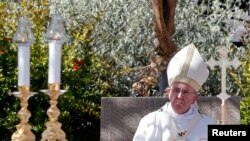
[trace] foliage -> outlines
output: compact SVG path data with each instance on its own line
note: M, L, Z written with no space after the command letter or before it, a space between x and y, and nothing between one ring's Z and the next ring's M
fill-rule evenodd
M244 52L244 56L242 59L242 68L243 68L241 72L244 77L239 78L236 74L231 73L236 83L240 88L242 95L241 94L242 100L240 109L241 115L241 124L248 125L250 124L250 116L249 118L250 112L250 80L249 78L250 74L249 69L250 71L250 62L249 64L250 58L250 35L245 34L242 38L242 43L243 43L242 47L244 47L246 51ZM248 33L250 30L250 25L248 22Z
M240 109L241 115L241 124L249 125L250 123L250 116L249 118L250 112L250 99L249 90L250 92L249 87L249 69L250 67L249 60L247 60L243 62L243 66L244 68L243 73L244 79L240 79L237 77L235 77L235 80L238 80L236 81L238 86L239 86L242 91L242 99L240 107L241 111Z
M219 48L224 47L230 48L232 44L231 40L234 32L239 25L242 24L242 20L239 18L243 12L234 2L229 0L222 2L219 0L212 1L206 1L199 5L197 4L190 5L191 1L187 2L179 3L179 7L177 13L182 10L181 14L177 14L176 21L176 30L175 39L178 46L184 46L192 42L196 45L199 50L206 60L209 60L212 56L218 61L218 53L216 53ZM220 87L220 68L216 67L213 71L211 67L210 75L208 81L204 84L204 88L203 95L215 95L219 94L221 90ZM230 94L236 93L235 87L230 80L230 76L227 76L227 92ZM239 57L241 56L236 56L236 52L233 57ZM232 69L228 69L230 70L236 72Z
M0 5L0 13L1 17L0 28L0 65L1 63L0 72L0 87L1 85L0 94L1 92L0 99L0 106L2 110L1 109L0 120L0 128L1 140L10 140L9 135L14 131L15 125L18 121L16 113L16 111L20 108L17 99L9 94L9 90L14 90L18 87L16 87L17 77L15 77L17 74L17 70L15 66L17 66L17 63L15 58L16 56L16 49L11 46L13 30L16 28L15 22L13 22L13 19L8 17L12 17L14 18L16 17L16 13L11 12L15 6L16 5L11 6L1 2Z
M122 77L118 77L119 87L117 85L113 86L117 89L127 87L130 89L133 83L139 81L145 70L149 68L150 60L150 56L154 49L153 20L152 6L150 0L139 0L135 1L131 0L123 0L108 2L104 0L83 1L79 0L67 1L53 0L52 11L63 13L66 19L70 20L69 11L74 11L75 15L80 19L86 19L91 15L95 15L99 9L103 12L102 20L96 25L96 32L92 33L93 39L92 45L94 51L108 60L114 60L118 67L121 67L128 70L126 78ZM196 4L191 0L180 0L177 5L175 22L176 28L176 32L173 38L179 50L180 49L193 41L207 61L210 57L219 57L216 52L219 48L224 46L231 49L232 44L231 41L232 36L237 27L242 24L241 14L243 13L243 8L239 5L239 1L225 0L202 1L198 4ZM220 70L218 67L213 70L212 69L208 80L204 87L204 91L201 95L216 95L220 93ZM227 76L227 90L230 95L238 92L236 84L232 83L232 76ZM150 95L155 96L159 95L159 91L157 86L153 86ZM243 51L241 48L237 48L233 55L239 57ZM228 71L233 71L240 75L240 73L233 69L228 69ZM69 4L76 6L73 7L68 7ZM132 90L128 90L134 95ZM243 3L247 1L242 0Z
M51 11L55 13L59 12L63 14L67 21L71 19L71 16L68 15L69 11L73 11L77 18L83 20L87 19L92 15L96 15L99 11L103 11L102 19L96 26L96 31L91 35L93 38L93 42L90 43L95 53L103 58L106 58L107 62L114 63L116 64L115 69L123 69L123 74L119 76L115 76L111 79L117 83L112 87L120 90L122 96L127 96L131 95L134 96L131 89L132 84L140 79L141 75L143 75L142 68L143 67L149 64L149 57L153 50L153 17L151 5L151 1L147 0L139 0L135 1L131 0L118 0L114 1L98 0L85 1L79 0L68 1L52 0ZM152 89L153 95L157 95L157 89L153 90ZM75 5L71 7L67 5Z
M240 96L242 100L240 109L241 113L241 124L250 124L249 115L249 87L250 81L248 80L249 74L249 42L245 42L243 46L236 46L233 41L234 34L239 26L246 25L245 21L243 20L242 15L247 12L247 1L241 1L246 3L240 4L235 1L229 0L223 0L204 1L200 4L190 5L191 1L183 1L178 4L177 13L182 13L176 15L176 33L174 38L179 46L183 46L188 44L193 41L199 49L206 60L213 57L217 60L218 56L217 50L222 47L226 47L230 49L229 58L238 57L243 64L237 69L232 67L227 69L227 73L228 75L226 79L227 83L227 94L233 95ZM203 88L204 88L202 95L216 95L221 92L220 87L220 79L221 75L220 68L216 67L213 71L211 68L209 79L205 84Z

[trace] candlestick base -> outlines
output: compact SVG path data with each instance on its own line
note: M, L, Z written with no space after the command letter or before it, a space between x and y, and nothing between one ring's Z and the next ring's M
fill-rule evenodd
M13 133L11 137L12 141L35 141L35 136L31 131L31 127L28 123L29 119L31 115L27 107L28 107L28 99L36 93L32 92L29 92L29 86L20 86L19 88L19 92L14 92L13 95L16 95L14 96L19 97L21 104L21 109L18 113L18 117L19 117L21 122L17 125L16 126L17 131Z
M49 116L49 122L46 123L46 130L42 133L42 137L41 141L67 141L65 132L61 129L62 124L57 121L59 114L60 116L60 111L57 107L57 101L58 97L66 92L65 90L60 90L60 85L58 84L50 84L49 86L49 90L42 90L40 91L48 95L49 95L50 99L50 107L47 111L47 115Z

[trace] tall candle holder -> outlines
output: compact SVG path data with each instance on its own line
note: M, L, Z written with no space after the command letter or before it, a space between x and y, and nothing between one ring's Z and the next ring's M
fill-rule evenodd
M45 94L49 95L50 99L50 107L47 111L47 115L49 116L49 120L46 124L47 129L42 133L42 140L40 141L67 141L66 139L66 135L62 129L61 128L62 124L57 121L59 114L60 116L60 111L57 107L57 101L58 97L66 92L65 90L60 90L60 85L61 63L61 53L62 45L67 39L67 38L63 23L63 19L60 15L56 14L53 14L52 17L50 24L47 31L45 35L46 40L49 44L49 69L48 73L49 77L48 79L49 89L47 90L40 90Z
M42 133L42 137L41 141L67 141L65 132L61 129L62 124L59 122L58 121L58 116L60 115L60 111L57 107L57 101L58 97L66 92L65 90L60 90L60 84L56 83L52 83L54 84L49 84L49 89L47 90L42 90L40 91L48 95L49 95L50 99L50 106L48 110L47 109L47 114L49 118L49 120L46 124L46 130Z
M28 122L30 117L31 117L31 114L28 109L28 99L35 94L34 92L30 92L30 46L34 39L29 20L27 16L24 16L19 18L16 32L13 38L13 42L15 42L18 46L18 87L19 91L17 92L13 92L13 96L14 95L20 99L20 103L21 107L20 111L18 113L18 117L20 118L20 122L16 127L17 131L13 133L11 137L13 141L35 141L35 136L31 131L31 127Z
M19 88L19 92L13 92L13 96L14 95L20 99L21 104L21 109L18 113L18 117L20 118L20 122L17 126L16 124L16 132L13 133L11 137L12 141L35 141L35 136L31 131L31 127L28 122L30 117L31 117L31 114L28 109L28 99L35 94L34 92L30 92L29 90L29 86L20 86Z

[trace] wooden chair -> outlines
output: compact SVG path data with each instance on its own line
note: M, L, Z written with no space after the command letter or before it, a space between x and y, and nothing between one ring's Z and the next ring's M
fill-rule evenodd
M101 134L100 141L131 141L142 117L149 113L158 109L164 105L168 100L166 97L103 97L101 100ZM198 101L198 105L201 112L210 116L219 122L221 119L221 103L222 103L220 99L216 97L200 97ZM240 102L240 97L232 97L226 101L227 107L227 116L229 117L227 122L231 124L240 124L240 114L239 110Z

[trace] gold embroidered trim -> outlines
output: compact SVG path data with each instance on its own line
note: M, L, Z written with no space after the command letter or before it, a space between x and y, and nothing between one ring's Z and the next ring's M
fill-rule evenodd
M188 71L190 66L190 64L192 60L194 52L194 48L195 49L193 45L190 45L188 48L188 49L185 61L182 67L182 71L180 75L185 76L187 76Z
M186 76L183 76L179 75L174 78L170 80L170 82L171 86L174 82L181 82L186 83L193 87L193 89L197 92L199 92L201 90L201 86L194 80Z

